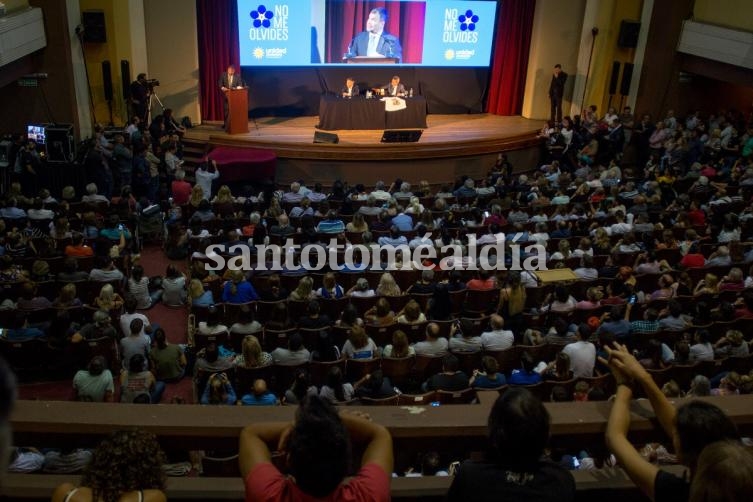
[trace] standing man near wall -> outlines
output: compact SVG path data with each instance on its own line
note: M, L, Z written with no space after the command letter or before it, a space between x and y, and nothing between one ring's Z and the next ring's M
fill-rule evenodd
M563 71L560 64L556 64L554 67L553 74L549 89L549 96L551 103L551 109L550 120L558 124L562 122L562 103L565 83L568 75Z

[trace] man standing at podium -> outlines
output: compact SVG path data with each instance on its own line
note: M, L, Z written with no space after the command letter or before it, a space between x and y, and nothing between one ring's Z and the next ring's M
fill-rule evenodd
M240 75L236 73L234 65L229 65L226 71L222 75L219 82L219 85L223 93L224 101L224 119L223 130L227 125L229 108L226 94L228 90L241 88L245 87L245 83Z
M345 57L363 56L379 58L381 57L397 59L397 63L401 63L402 51L399 39L395 36L384 31L384 27L388 17L386 9L380 7L371 10L366 23L366 31L359 33L352 41L348 48L348 52Z

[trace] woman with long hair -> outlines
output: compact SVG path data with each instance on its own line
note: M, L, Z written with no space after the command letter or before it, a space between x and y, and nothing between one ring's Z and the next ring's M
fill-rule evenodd
M258 296L252 284L247 281L243 271L239 270L232 270L229 275L230 279L225 284L223 288L222 297L223 302L238 304L257 300Z
M233 387L228 378L226 373L214 373L209 377L204 391L200 400L200 404L211 405L235 405L237 401L237 396Z
M146 309L150 308L159 301L162 295L162 290L160 289L150 292L149 289L149 278L145 276L144 269L141 265L135 265L132 269L131 276L128 280L127 289L130 295L134 296L137 301L137 309Z
M344 381L344 376L340 367L334 366L329 371L326 377L326 382L322 387L320 391L319 396L333 404L335 404L349 401L353 399L354 391L353 385Z
M155 345L151 350L149 355L156 378L160 381L168 382L177 381L183 378L187 362L185 354L179 345L168 343L164 329L158 327L152 335L155 343Z
M52 502L115 502L137 500L144 502L166 502L167 498L164 493L166 478L162 466L166 461L166 457L153 434L138 430L117 431L101 442L94 452L90 463L85 470L80 486L76 487L70 483L65 483L57 487L52 497Z
M166 269L166 274L162 282L162 291L163 289L162 299L165 305L174 306L183 306L186 299L186 278L184 274L182 274L174 264L169 264Z
M414 347L410 345L408 337L405 332L401 330L396 330L392 336L392 344L388 344L383 350L382 357L389 358L403 358L413 356L415 356L415 351Z
M309 276L305 276L300 279L298 284L294 291L290 293L289 299L295 301L308 301L316 298L316 294L313 290L313 279Z
M283 404L296 405L302 402L307 395L318 395L318 389L311 384L310 376L308 370L303 368L296 369L293 382L291 386L285 393L283 399Z
M115 293L114 288L111 284L105 284L101 287L99 295L94 299L94 305L101 310L108 311L121 309L124 303L123 298L117 293Z
M381 275L379 283L376 289L377 295L382 296L399 296L402 294L401 290L399 286L396 282L393 275L389 272L385 272Z
M199 279L195 278L190 281L188 288L188 297L192 306L209 306L215 303L211 289L205 290L202 282Z
M262 350L261 344L256 336L252 335L246 335L242 341L241 350L241 354L237 355L234 361L234 365L246 368L257 368L267 366L272 364L272 358L270 354Z
M389 302L384 298L379 298L374 307L371 308L363 315L368 323L382 326L391 324L396 321L394 312L391 309Z
M351 222L347 223L346 228L346 232L361 233L369 230L369 227L364 218L362 212L355 212Z
M360 326L352 326L348 339L343 346L342 353L347 359L371 359L377 356L377 347L375 343L367 334L364 328Z

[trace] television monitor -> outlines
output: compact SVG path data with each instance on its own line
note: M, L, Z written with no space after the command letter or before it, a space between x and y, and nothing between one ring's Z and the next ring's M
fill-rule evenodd
M46 134L45 132L46 126L37 124L35 125L27 125L27 139L35 141L38 145L44 145L46 142Z
M373 65L390 64L431 67L488 67L491 59L498 2L490 0L387 0L380 2L363 2L359 0L279 0L271 3L254 0L237 0L240 66L280 66L295 67L339 65L353 63Z

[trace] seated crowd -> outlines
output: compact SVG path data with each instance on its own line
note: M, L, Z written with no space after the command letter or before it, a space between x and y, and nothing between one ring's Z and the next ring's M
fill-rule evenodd
M678 440L674 451L699 479L713 475L715 458L737 456L737 431L716 407L688 404L675 411L668 397L753 393L753 358L749 349L753 314L753 251L745 248L753 233L753 123L735 112L679 120L671 113L661 121L611 113L601 120L592 112L542 130L546 160L540 168L516 175L504 154L482 180L464 176L438 188L427 182L377 182L372 190L338 180L329 188L297 181L282 191L270 183L257 193L235 198L229 185L216 186L221 171L211 161L198 167L192 187L180 159L180 135L159 124L108 141L100 130L86 162L92 182L79 203L68 186L57 201L48 190L12 183L0 214L2 303L0 313L4 342L43 341L45 367L75 368L74 387L78 400L158 403L168 386L193 373L196 403L216 405L302 404L292 430L254 425L242 433L240 462L248 493L255 493L258 478L285 491L287 482L271 464L267 444L285 434L297 490L319 497L340 490L383 489L393 466L383 427L335 411L330 405L395 400L405 393L426 396L426 402L471 402L474 389L495 389L502 394L491 411L489 435L494 462L465 462L459 467L448 497L467 501L480 480L509 496L534 493L534 487L509 473L538 472L566 498L572 498L572 479L561 467L576 468L571 456L555 464L540 464L550 420L540 401L604 400L616 394L606 438L613 455L584 452L588 466L619 462L642 490L657 501L710 489L660 472L626 440L632 392L648 396L663 428ZM399 258L382 266L347 266L317 271L295 270L303 253L290 249L291 260L267 254L253 258L247 270L210 269L215 257L257 253L259 244L283 244L287 240L325 249L333 238L346 250L357 245L432 247L439 255L420 264ZM296 454L310 454L312 430L370 443L355 483L341 484L345 470L334 467L323 476L309 465L296 464ZM142 312L159 302L191 309L186 346L168 343L165 331ZM139 253L155 219L167 258L186 261L186 268L169 264L163 277L146 277ZM546 284L532 270L506 270L543 250L541 265L573 273L568 283ZM690 439L701 415L714 433L702 444ZM488 480L507 469L506 483ZM479 253L483 245L498 245L493 254ZM509 434L508 427L521 427L520 438ZM629 151L635 159L634 168L623 161ZM27 151L20 162L35 162ZM263 266L283 262L277 271ZM336 252L340 265L347 251Z

